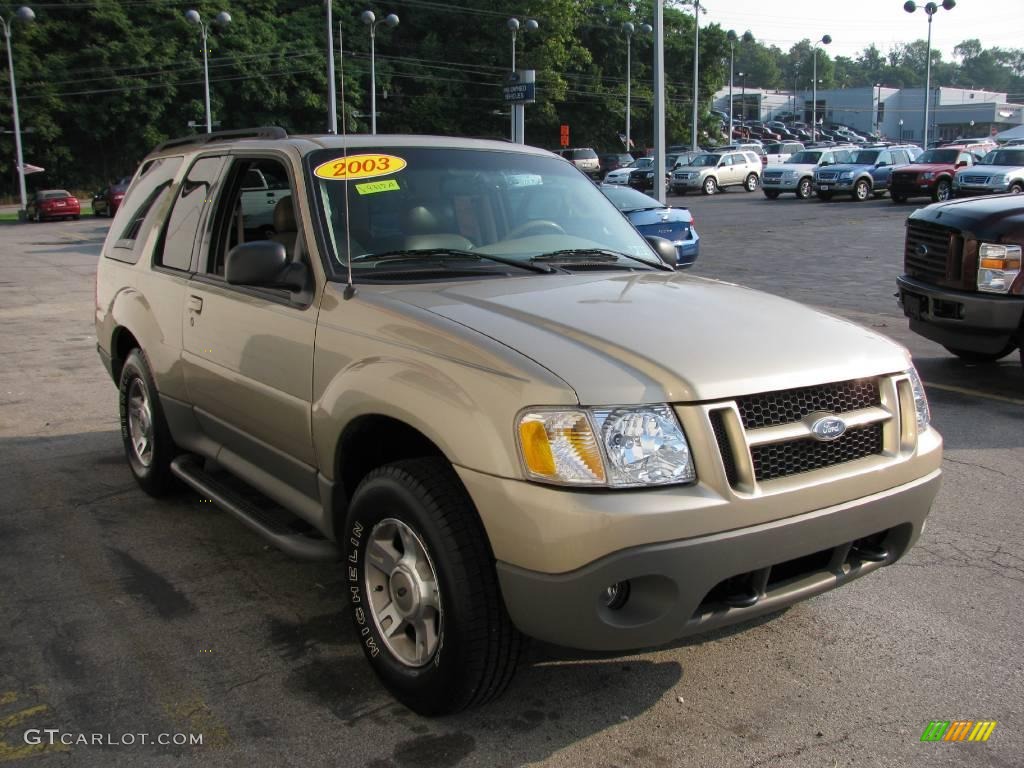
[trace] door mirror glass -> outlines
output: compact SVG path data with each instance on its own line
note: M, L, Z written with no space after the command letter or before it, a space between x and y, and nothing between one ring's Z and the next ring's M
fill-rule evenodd
M266 240L260 240L237 245L228 252L225 265L225 279L228 284L268 287L279 287L288 263L288 257L284 244Z
M678 261L678 254L676 248L670 240L655 236L647 236L645 239L657 253L663 263L675 269Z

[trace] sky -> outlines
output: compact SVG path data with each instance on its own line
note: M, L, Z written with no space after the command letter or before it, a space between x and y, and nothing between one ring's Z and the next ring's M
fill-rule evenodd
M801 39L819 39L827 33L834 39L827 49L830 56L842 55L852 58L873 42L884 55L893 45L927 38L927 16L923 10L924 0L917 0L918 10L912 14L905 13L902 0L700 0L707 10L702 16L702 27L707 22L717 22L725 29L734 29L739 33L749 29L760 42L786 50ZM953 47L965 39L978 38L984 47L1024 48L1024 0L959 0L951 11L941 9L933 16L932 47L942 51L944 61L952 60Z

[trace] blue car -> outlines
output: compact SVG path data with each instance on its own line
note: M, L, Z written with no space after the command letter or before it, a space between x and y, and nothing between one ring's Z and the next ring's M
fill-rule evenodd
M828 201L835 195L848 195L855 201L863 202L872 196L881 197L889 189L893 168L912 163L921 152L918 147L911 145L859 149L854 152L849 163L820 167L814 173L814 189L820 200Z
M688 209L665 206L652 197L630 188L616 185L601 184L600 189L619 210L623 213L642 235L662 237L671 241L675 245L677 256L677 268L685 268L693 265L699 254L699 236L694 226L693 217Z

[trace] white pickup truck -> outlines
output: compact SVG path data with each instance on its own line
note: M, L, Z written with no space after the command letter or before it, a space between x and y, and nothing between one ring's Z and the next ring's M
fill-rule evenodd
M280 199L291 195L287 179L276 179L268 176L258 169L249 169L243 181L241 200L244 228L248 230L257 230L267 235L274 234L273 217L275 206Z
M794 193L797 198L804 199L810 197L813 191L813 178L816 167L849 162L853 147L830 147L828 148L804 149L794 154L784 163L769 164L762 174L762 189L765 196L770 199L777 199L781 193Z
M792 155L803 150L804 146L801 142L795 141L784 141L765 144L763 148L767 159L767 165L775 165L787 162Z

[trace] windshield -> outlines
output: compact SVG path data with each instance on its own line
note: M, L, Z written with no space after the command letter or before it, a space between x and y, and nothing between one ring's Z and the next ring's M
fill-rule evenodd
M631 188L612 185L601 186L602 191L620 211L628 212L643 210L659 209L665 207L655 199Z
M635 160L631 165L631 167L636 168L648 168L653 166L653 158L649 157L643 157Z
M647 243L592 182L572 167L552 156L525 154L517 151L390 147L385 150L363 148L348 150L347 167L352 180L345 182L346 162L338 149L316 151L307 157L333 268L340 272L346 265L350 247L353 268L367 274L408 267L407 261L429 262L434 271L441 260L458 261L460 270L495 268L496 260L526 264L536 257L557 252L600 250L622 255L609 261L633 268L643 268L638 259L658 268L660 261Z
M72 197L66 190L52 190L50 191L45 191L39 194L40 199L59 199Z
M851 162L856 164L873 165L877 160L879 156L879 150L860 150L852 153L852 157Z
M954 164L961 150L956 149L932 149L923 153L916 159L916 163L923 164Z
M815 165L819 162L822 152L801 151L790 157L789 162L791 164L802 164Z
M701 167L712 167L716 166L721 158L721 155L713 154L705 154L696 156L689 165Z
M1024 166L1024 149L1002 149L989 152L983 159L982 164L988 165L1005 166Z
M774 144L769 144L764 146L764 149L767 154L780 154L784 153L784 149L782 144L776 143Z

